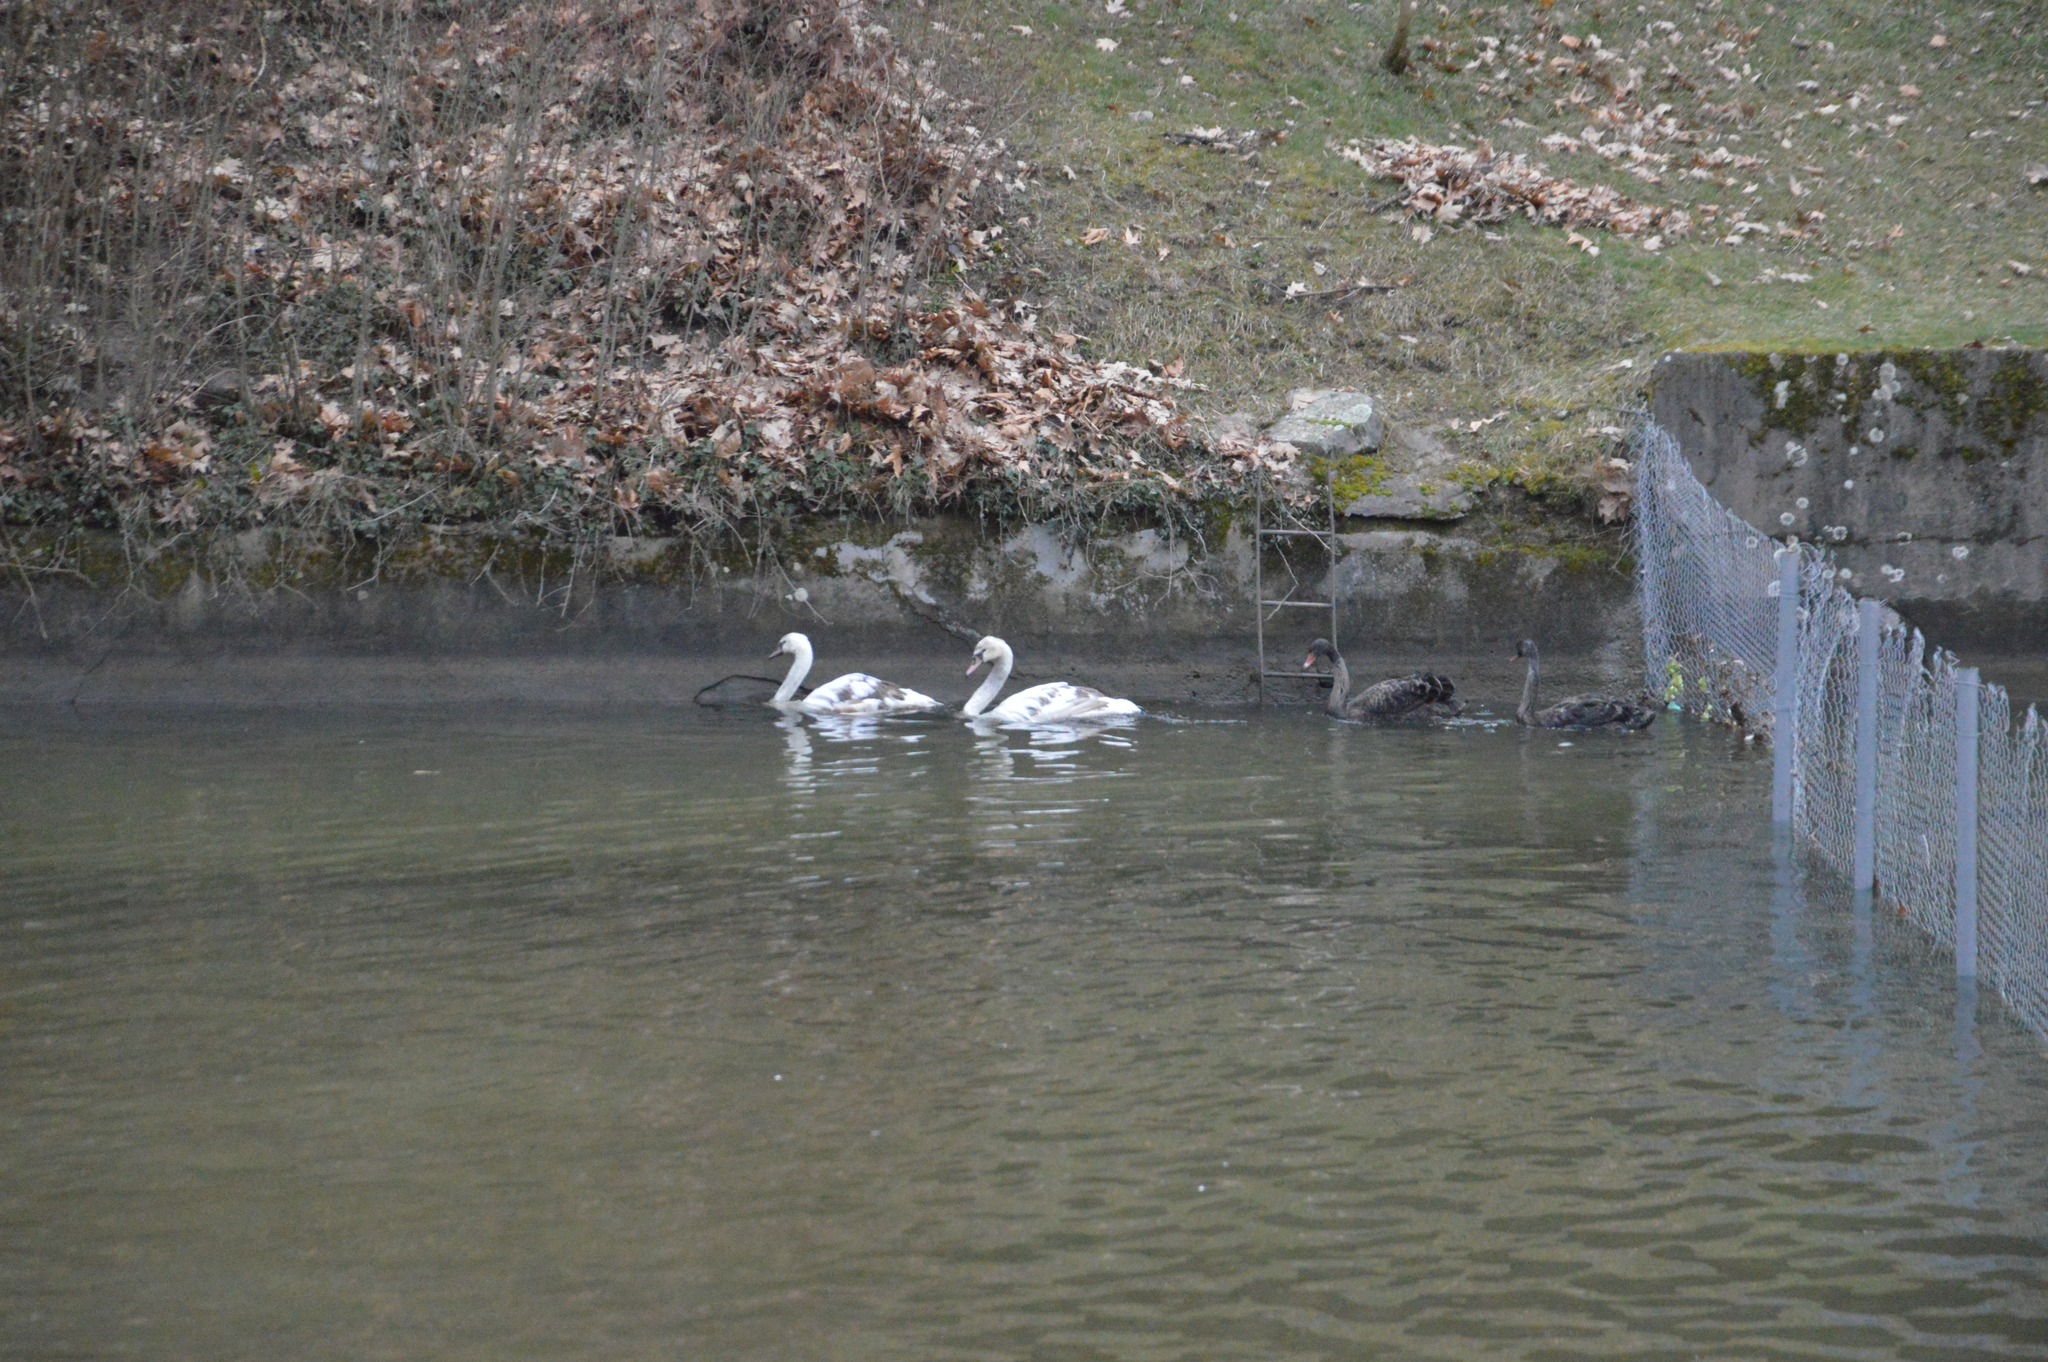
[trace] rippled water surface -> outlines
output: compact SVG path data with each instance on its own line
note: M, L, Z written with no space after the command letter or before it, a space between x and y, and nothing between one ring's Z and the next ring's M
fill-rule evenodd
M1902 928L1776 869L1766 827L1768 762L1696 727L1571 743L1499 729L1375 732L1305 714L1203 715L1094 735L978 734L944 723L836 733L755 715L74 717L0 714L0 1347L8 1357L614 1359L1963 1358L2048 1356L2048 1062L1992 1002L1959 1008L1944 965Z

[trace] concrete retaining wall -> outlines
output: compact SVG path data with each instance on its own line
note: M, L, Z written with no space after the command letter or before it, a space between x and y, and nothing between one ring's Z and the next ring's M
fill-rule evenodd
M1765 532L1824 544L1851 575L1844 583L1858 594L1887 599L1934 640L1961 651L2038 652L2048 646L2048 355L2023 349L1800 354L1674 354L1661 361L1654 380L1651 415L1678 439L1699 477L1720 501Z
M1143 698L1242 699L1254 670L1250 548L1245 525L1220 522L1206 548L1146 530L1102 535L1074 550L1044 527L993 534L967 519L896 524L816 524L757 560L733 551L710 565L676 541L619 540L583 562L474 539L435 536L375 559L366 549L339 560L315 546L260 534L148 564L120 589L57 573L0 588L0 701L310 704L353 702L686 702L698 687L731 671L773 672L764 656L783 631L804 629L818 646L820 677L858 667L952 696L973 637L1000 632L1019 649L1021 680L1083 673ZM1592 548L1512 542L1500 529L1387 527L1354 521L1338 570L1345 650L1363 666L1493 660L1531 633L1561 658L1600 659L1599 673L1628 684L1639 665L1632 578L1620 538ZM1286 611L1269 625L1276 660L1290 664L1326 621L1315 611ZM1321 552L1300 541L1297 595L1324 596L1329 584ZM88 576L116 577L112 544ZM1268 554L1269 582L1286 580L1285 564Z

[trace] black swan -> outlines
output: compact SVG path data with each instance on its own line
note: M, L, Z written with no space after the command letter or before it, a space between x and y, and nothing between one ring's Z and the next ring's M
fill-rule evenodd
M1347 665L1329 640L1319 637L1312 642L1302 670L1312 670L1319 660L1329 665L1333 682L1324 708L1333 717L1371 722L1385 722L1414 718L1448 718L1462 713L1463 703L1455 699L1455 686L1448 678L1427 672L1383 681L1351 694Z
M1538 645L1532 640L1524 639L1517 646L1515 657L1527 661L1526 680L1516 718L1525 726L1546 729L1569 729L1618 728L1628 731L1638 731L1648 726L1655 718L1655 709L1638 701L1595 694L1583 694L1568 698L1540 711L1536 709L1539 663Z

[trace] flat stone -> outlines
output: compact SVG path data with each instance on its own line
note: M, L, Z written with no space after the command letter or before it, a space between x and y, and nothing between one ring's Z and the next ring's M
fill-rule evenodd
M1292 445L1304 455L1326 458L1344 458L1380 448L1385 428L1374 396L1361 390L1342 389L1333 391L1301 390L1289 395L1290 412L1267 430L1267 439Z
M1473 494L1456 480L1457 455L1424 431L1394 425L1380 451L1381 470L1376 492L1356 498L1340 508L1344 515L1357 518L1421 521L1454 521L1468 514L1475 504Z
M1234 411L1215 420L1212 425L1212 432L1218 439L1251 441L1257 437L1263 423L1254 413L1243 411Z

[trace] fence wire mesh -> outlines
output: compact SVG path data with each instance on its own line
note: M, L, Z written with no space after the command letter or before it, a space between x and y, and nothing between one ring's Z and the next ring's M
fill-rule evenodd
M1634 435L1637 464L1635 531L1648 681L1652 691L1687 713L1775 738L1789 727L1794 736L1792 827L1819 857L1846 876L1852 872L1856 817L1856 733L1860 667L1858 601L1838 582L1833 562L1812 544L1781 545L1721 506L1695 477L1673 436L1645 420ZM1876 680L1875 893L1951 950L1956 940L1957 660L1888 613L1878 641ZM1985 683L1978 694L1978 973L2034 1031L2048 1037L2048 728L2031 706L2016 726L2005 690ZM1779 716L1775 689L1780 553L1797 554L1798 618L1793 715Z

